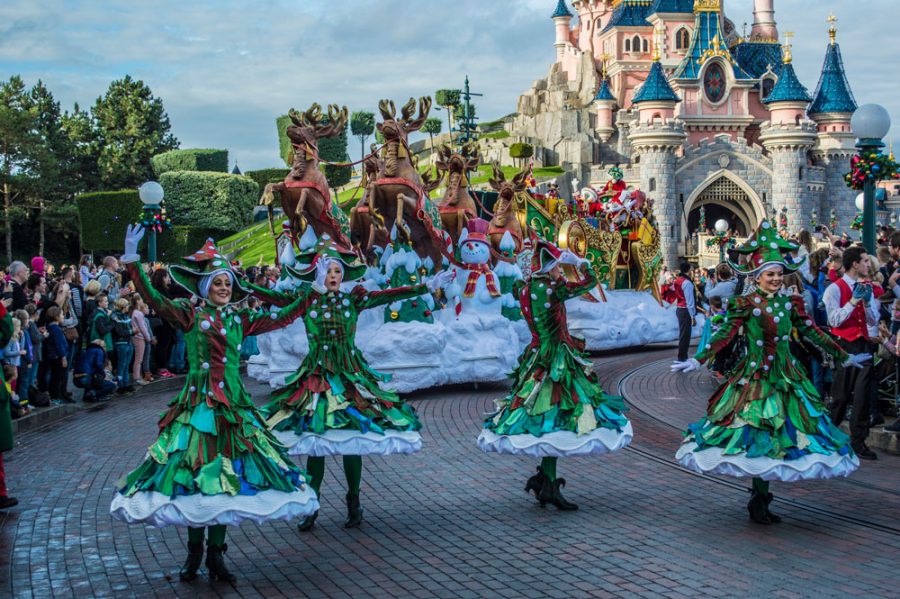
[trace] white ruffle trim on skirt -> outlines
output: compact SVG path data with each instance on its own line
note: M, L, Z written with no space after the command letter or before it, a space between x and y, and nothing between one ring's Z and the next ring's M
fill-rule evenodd
M683 466L695 472L707 474L720 474L737 477L756 477L769 481L793 482L803 480L832 478L841 476L846 477L859 467L859 459L855 454L849 455L832 454L826 455L814 453L792 460L779 460L763 456L751 458L744 453L735 455L723 455L721 448L711 447L698 451L696 442L691 441L682 445L676 454L677 461Z
M227 494L207 495L182 495L172 498L154 491L137 492L129 498L117 492L111 504L110 513L113 518L131 523L141 523L156 527L175 526L200 527L215 525L238 525L247 519L259 524L272 520L291 520L311 515L319 509L319 503L315 493L309 485L304 485L304 489L292 492L285 492L277 490L266 490L253 495L231 495Z
M287 447L289 455L326 456L335 455L370 455L409 454L421 451L422 441L420 433L416 431L401 431L387 430L382 434L371 432L363 433L353 430L336 429L327 431L323 434L305 433L298 435L292 431L272 431L278 441Z
M538 436L528 434L508 435L499 435L487 429L482 430L477 441L478 447L486 452L527 455L538 457L566 457L603 454L619 450L630 444L633 436L632 426L629 421L621 432L604 428L598 428L591 432L580 436L570 431L557 431Z

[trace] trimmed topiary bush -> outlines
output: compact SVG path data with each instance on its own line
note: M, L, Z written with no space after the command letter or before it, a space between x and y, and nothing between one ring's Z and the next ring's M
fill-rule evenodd
M164 173L160 178L160 184L164 187L167 211L174 225L187 225L229 232L234 232L247 225L253 220L253 209L257 202L260 193L258 184L249 177L224 173L181 171Z
M158 177L167 172L180 171L228 172L228 151L217 149L185 149L166 152L152 157L151 162L154 172Z
M180 263L183 257L191 254L201 247L208 238L222 238L222 231L210 228L180 225L174 225L171 230L165 230L157 235L157 259L162 262L173 263Z
M259 187L260 191L269 183L280 183L285 179L290 171L288 168L270 168L268 169L264 169L244 172L244 176L249 177L255 181Z
M523 159L532 157L534 152L534 147L530 144L522 142L512 143L509 149L509 153L512 158Z
M120 253L124 250L123 242L125 229L127 225L138 221L143 205L136 190L121 190L123 191L85 193L75 198L79 216L82 248L93 251L106 251Z

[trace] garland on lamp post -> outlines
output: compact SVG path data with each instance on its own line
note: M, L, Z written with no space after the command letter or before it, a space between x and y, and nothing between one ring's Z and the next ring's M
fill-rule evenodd
M850 226L851 230L859 231L863 229L864 223L864 216L862 212L858 212Z
M139 218L139 224L145 229L149 231L153 231L160 233L165 229L167 230L172 228L172 221L168 218L164 205L158 209L145 207L142 212Z
M886 156L877 149L866 149L851 158L851 172L845 174L845 183L854 190L863 190L867 179L877 181L900 179L900 165L893 160L893 155Z
M837 217L835 209L831 209L830 214L829 225L829 229L833 234L836 232L837 222Z

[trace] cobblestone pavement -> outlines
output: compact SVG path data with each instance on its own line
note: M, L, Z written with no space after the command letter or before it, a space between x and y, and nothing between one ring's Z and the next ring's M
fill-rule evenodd
M19 507L0 514L0 596L33 597L137 596L142 597L481 597L797 597L896 596L897 557L900 553L900 458L885 455L876 463L866 462L850 480L772 485L784 523L770 527L753 526L746 517L746 481L697 476L680 469L673 459L683 425L701 415L712 386L706 375L676 377L666 370L672 349L599 356L596 363L607 390L627 395L636 436L632 447L609 456L560 460L559 473L567 479L566 496L580 505L580 511L567 513L538 507L522 490L537 460L483 453L474 446L482 415L504 391L504 386L458 387L421 392L411 397L425 424L423 451L416 455L366 458L362 494L366 522L360 530L343 530L345 484L338 459L329 459L318 524L312 533L298 534L292 522L230 527L227 561L240 578L236 588L202 579L188 584L177 581L177 571L186 553L183 531L132 526L110 520L108 509L117 478L138 464L156 431L155 420L172 393L149 393L115 401L19 437L17 450L5 455L10 490L21 499ZM250 390L261 403L268 390L254 383Z

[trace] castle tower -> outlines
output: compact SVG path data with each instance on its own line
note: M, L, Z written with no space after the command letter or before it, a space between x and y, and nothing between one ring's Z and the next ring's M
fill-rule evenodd
M573 15L569 10L565 0L558 0L557 6L551 17L555 23L556 35L554 44L557 51L557 62L561 62L564 54L566 45L570 43L570 23Z
M774 16L774 0L754 0L754 20L750 36L751 41L764 41L777 40L779 36Z
M603 143L607 143L616 130L613 121L614 110L617 104L616 100L611 91L609 81L604 68L600 88L593 102L593 106L595 110L597 118L595 130Z
M849 124L857 106L845 73L839 45L836 41L837 30L836 26L837 18L832 15L828 18L830 43L827 48L821 76L808 112L818 127L819 141L813 152L814 160L825 168L827 206L821 206L820 214L824 214L834 208L838 211L838 218L843 227L847 227L855 216L854 191L845 185L843 174L850 170L850 161L855 152L855 138Z
M680 250L679 244L681 226L678 202L676 196L675 176L678 151L686 140L683 123L674 119L674 109L680 99L672 89L663 71L657 50L654 63L647 78L635 95L633 102L639 112L638 121L632 125L629 138L634 154L639 157L640 171L640 187L655 203L655 214L660 235L661 250L666 263L672 268L677 267Z
M808 153L816 144L816 124L806 118L806 109L812 99L797 77L792 64L791 46L787 44L784 50L783 65L779 79L771 93L764 101L771 113L771 120L763 125L760 140L771 156L773 165L771 206L779 213L786 207L790 229L795 231L809 226L812 208L808 191Z

